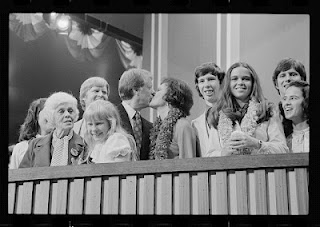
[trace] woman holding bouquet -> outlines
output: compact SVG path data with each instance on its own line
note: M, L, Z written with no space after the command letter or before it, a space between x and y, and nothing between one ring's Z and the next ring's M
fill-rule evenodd
M257 73L249 64L242 62L236 62L228 70L226 74L220 98L216 106L210 110L210 119L211 127L210 134L212 147L208 155L209 157L216 156L222 156L238 154L259 154L282 153L287 153L288 149L283 131L282 125L278 116L274 112L273 104L269 102L264 98Z

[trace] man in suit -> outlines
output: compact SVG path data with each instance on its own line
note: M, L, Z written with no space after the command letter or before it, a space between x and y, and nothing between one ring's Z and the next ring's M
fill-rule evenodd
M120 97L122 101L117 107L119 111L121 122L122 127L135 138L137 146L138 154L139 155L138 160L148 160L150 141L149 137L150 135L150 130L152 127L152 123L140 116L140 111L145 108L148 107L151 100L154 92L152 86L152 76L150 72L143 69L139 69L133 68L124 72L121 77L119 81L118 91Z

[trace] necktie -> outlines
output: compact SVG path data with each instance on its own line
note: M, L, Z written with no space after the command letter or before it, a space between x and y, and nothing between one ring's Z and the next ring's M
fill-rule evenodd
M138 154L140 154L141 145L142 139L142 128L141 117L139 112L136 112L135 116L133 118L133 131L137 147Z
M68 164L68 148L69 140L72 138L73 134L73 130L71 130L68 136L64 136L63 138L57 138L54 133L53 144L53 154L50 166L63 166Z

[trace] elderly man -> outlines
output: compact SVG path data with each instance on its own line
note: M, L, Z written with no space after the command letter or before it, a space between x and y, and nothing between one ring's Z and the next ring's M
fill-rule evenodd
M101 77L90 77L81 84L80 90L79 101L84 112L86 108L90 103L91 103L96 100L100 99L104 100L108 100L108 97L110 93L110 90L108 82L103 78ZM74 124L74 131L83 138L84 138L84 134L86 131L86 125L84 119L81 119Z
M146 70L142 69L137 69L133 68L124 72L121 77L119 81L118 91L120 97L122 101L117 107L119 111L121 120L121 124L124 129L129 133L134 136L137 145L138 155L138 160L146 160L148 159L150 140L149 138L150 130L152 127L152 123L140 116L140 110L148 107L151 100L154 92L152 86L152 76L150 72Z

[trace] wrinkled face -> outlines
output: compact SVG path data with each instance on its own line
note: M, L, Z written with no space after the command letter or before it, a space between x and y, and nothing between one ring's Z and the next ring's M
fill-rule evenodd
M158 88L158 89L151 101L149 105L151 107L155 108L166 105L166 101L163 99L166 93L167 93L167 89L168 87L166 83L162 83Z
M284 95L286 88L291 81L295 81L300 80L302 79L299 73L293 68L290 69L286 71L283 71L278 74L276 82L276 88L278 88L280 93L281 97Z
M240 66L241 67L234 68L231 73L230 79L230 86L231 92L233 95L237 100L241 100L243 102L247 102L251 93L252 87L252 78L248 69Z
M68 103L63 103L59 105L58 105L54 112L53 117L55 123L55 127L60 130L64 130L66 131L73 128L74 123L74 119L75 121L77 115L74 109L75 108L72 104Z
M148 78L143 87L139 88L138 93L137 91L138 103L141 108L143 108L148 107L150 102L153 97L153 93L154 93L152 86L152 79L150 78Z
M305 120L302 104L304 100L303 94L300 88L299 88L292 86L287 88L282 98L282 104L286 118L293 121L295 123L299 123Z
M84 99L83 98L86 107L94 101L97 100L101 99L102 100L108 100L108 91L106 86L100 87L102 86L93 86L88 90Z
M206 103L211 104L215 102L216 102L220 88L220 83L218 77L209 73L207 74L202 76L197 79L198 83L198 87L201 94L206 102Z
M88 132L96 142L104 142L107 138L107 134L110 129L110 127L109 122L105 119L103 120L91 119L85 123L87 123L87 130Z

